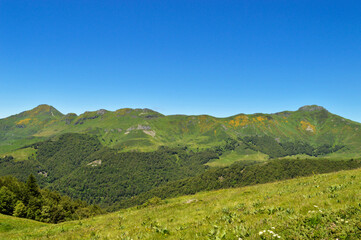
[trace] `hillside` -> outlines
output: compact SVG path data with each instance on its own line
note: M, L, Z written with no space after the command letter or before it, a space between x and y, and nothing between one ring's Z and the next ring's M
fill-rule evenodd
M208 167L204 165L211 159L219 158L217 154L211 151L192 152L182 148L168 148L164 147L152 152L122 152L103 146L95 136L85 134L67 133L56 138L30 145L25 149L32 149L36 152L26 160L18 160L11 156L0 158L0 176L11 175L23 181L31 174L35 175L41 187L47 187L77 199L81 199L91 203L97 203L106 208L115 203L169 182L195 176L205 171Z
M42 223L0 215L0 239L196 239L319 239L361 239L361 226L359 220L361 216L361 195L359 190L361 186L361 170L355 170L326 174L255 186L199 193L192 196L185 196L163 201L152 200L147 206L128 209L113 213L79 221L67 222L55 225Z
M226 165L237 160L255 159L264 160L268 159L269 154L250 148L242 140L245 136L269 136L279 143L299 142L306 143L314 147L318 147L323 145L332 146L339 145L342 149L335 152L331 151L326 154L331 157L348 158L361 156L361 124L333 114L318 106L305 106L296 111L288 111L272 114L240 114L226 118L218 118L206 115L195 116L177 115L166 116L149 109L120 109L116 111L101 110L90 112L86 112L78 116L72 113L64 115L51 106L41 105L31 110L0 120L0 154L7 155L17 155L21 160L34 153L30 150L17 150L21 147L66 133L84 133L97 136L103 146L107 146L122 151L138 150L147 151L154 151L160 146L186 146L193 150L210 148L224 145L226 140L230 138L236 140L240 143L233 149L222 156L220 160L213 165Z

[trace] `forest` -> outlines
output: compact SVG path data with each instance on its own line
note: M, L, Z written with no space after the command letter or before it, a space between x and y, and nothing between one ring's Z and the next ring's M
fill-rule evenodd
M247 145L250 149L264 153L268 155L272 158L282 157L295 155L300 154L305 154L310 156L314 156L316 157L321 156L338 151L344 147L343 145L334 145L334 146L327 144L323 144L319 146L313 146L308 143L300 141L290 142L289 141L279 142L276 139L269 136L260 136L254 135L256 136L248 136L241 138L237 138L241 141Z
M0 158L0 176L12 175L22 181L26 181L28 175L33 173L41 187L56 191L76 199L80 199L92 204L98 204L103 207L107 207L122 199L126 199L169 182L195 176L206 171L209 166L203 165L212 159L218 158L218 154L212 150L194 152L184 147L173 148L161 147L156 151L150 152L121 152L117 150L102 146L97 138L84 134L64 134L58 138L26 146L35 148L37 154L24 161L17 161L11 156Z
M77 220L100 214L104 212L98 206L92 205L88 205L86 202L78 200L73 200L56 192L45 189L40 189L37 184L35 177L31 174L26 182L27 183L22 182L11 176L0 177L0 213L17 217L32 219L39 221L51 223L57 223L70 220Z

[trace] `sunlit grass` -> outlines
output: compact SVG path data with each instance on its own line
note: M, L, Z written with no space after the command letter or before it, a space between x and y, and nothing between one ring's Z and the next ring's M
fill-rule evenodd
M359 239L361 235L361 180L361 170L354 170L295 179L291 180L236 189L230 189L199 193L195 195L160 201L160 205L128 209L80 221L67 222L56 225L50 225L9 217L1 216L1 224L16 225L17 227L1 229L0 235L2 239L240 239L278 239L278 235L282 239ZM32 222L31 230L18 227Z
M216 159L209 162L206 165L213 167L223 167L228 166L238 161L252 160L257 161L266 161L269 159L268 155L264 154L265 153L258 152L247 154L241 154L236 151L231 151L229 152L224 153L226 154L221 155L219 159Z
M29 156L35 155L36 154L36 150L34 148L30 147L29 148L25 148L16 150L11 152L6 153L1 155L1 157L9 156L13 156L16 162L17 161L27 160Z

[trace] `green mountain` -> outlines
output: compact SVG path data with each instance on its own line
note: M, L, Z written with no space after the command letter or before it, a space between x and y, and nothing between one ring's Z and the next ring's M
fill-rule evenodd
M121 109L113 112L104 110L83 113L79 116L72 114L64 115L51 106L41 105L34 109L0 120L1 137L0 142L0 176L12 175L23 181L31 174L35 175L40 186L92 203L99 204L103 207L117 208L142 203L153 196L166 197L190 193L177 190L179 185L195 191L216 189L219 184L217 178L226 178L227 168L208 172L210 167L221 167L230 166L230 182L254 184L254 178L240 180L234 176L243 177L242 169L235 167L234 163L244 165L266 161L260 168L277 166L277 158L305 159L305 167L311 158L318 159L312 168L308 167L308 175L318 168L315 164L325 160L338 160L340 165L344 164L340 160L360 157L361 139L359 132L361 124L351 121L330 113L324 108L317 106L305 106L296 111L289 111L272 114L241 114L227 118L217 118L205 115L197 116L174 115L166 116L148 109ZM247 173L253 172L252 176L258 176L257 172L262 171L257 166L248 168ZM297 170L298 173L272 178L274 180L298 176L303 171ZM284 167L274 171L287 172ZM297 161L285 164L297 166ZM222 187L239 186L230 184ZM195 188L192 182L198 182ZM326 165L334 166L326 161Z
M253 159L264 160L271 156L269 152L265 151L258 147L251 147L243 142L244 138L249 136L270 137L280 144L300 142L308 144L316 148L325 145L332 147L339 146L340 149L325 152L327 156L340 158L359 157L361 148L361 124L341 117L331 113L319 106L305 106L296 111L288 111L272 114L240 114L226 118L218 118L206 115L193 116L181 115L174 115L166 116L149 109L120 109L116 111L101 110L90 112L86 112L78 116L72 113L64 115L51 106L41 105L34 109L0 120L0 154L7 155L11 154L24 158L34 153L29 150L17 150L20 148L30 144L58 136L65 133L83 133L95 135L103 145L122 151L129 151L133 150L150 151L156 150L160 146L167 146L171 147L186 146L193 150L224 146L227 139L234 139L240 143L231 151L225 153L217 163L221 165L231 163L237 160Z

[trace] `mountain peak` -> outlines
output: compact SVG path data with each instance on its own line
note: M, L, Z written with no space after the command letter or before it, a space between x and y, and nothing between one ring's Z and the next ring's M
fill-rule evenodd
M26 111L21 114L25 115L29 115L33 116L41 114L50 114L50 115L55 117L56 116L62 116L63 114L57 110L57 109L52 106L46 104L42 104L30 110Z
M31 110L29 111L52 111L50 110L55 109L54 107L46 104L41 104Z
M327 111L324 107L316 105L306 105L301 107L297 110L300 111L305 111L309 112L316 111L324 110Z

